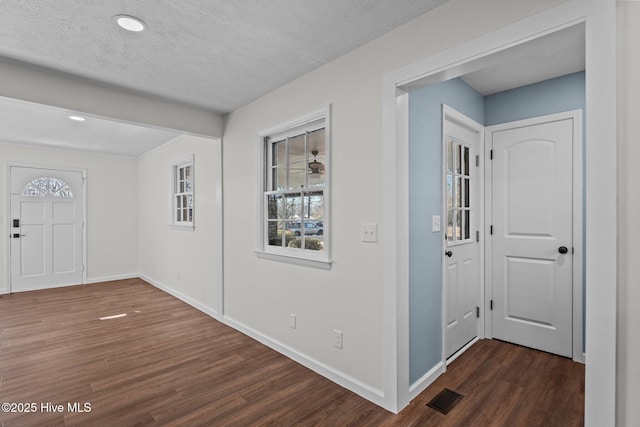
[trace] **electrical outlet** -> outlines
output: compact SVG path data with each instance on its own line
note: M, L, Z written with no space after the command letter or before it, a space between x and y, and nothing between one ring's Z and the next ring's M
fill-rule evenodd
M334 345L336 348L342 349L343 347L343 332L339 330L335 329L334 330L334 336L335 340Z
M290 315L290 328L292 329L296 329L296 315L292 313Z

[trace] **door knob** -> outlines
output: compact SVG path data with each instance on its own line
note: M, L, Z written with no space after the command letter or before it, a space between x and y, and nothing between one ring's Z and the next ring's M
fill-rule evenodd
M445 255L448 257L452 257L453 254L452 251L449 250L445 252Z
M564 254L568 253L568 248L564 246L560 246L558 249L558 251L560 254Z

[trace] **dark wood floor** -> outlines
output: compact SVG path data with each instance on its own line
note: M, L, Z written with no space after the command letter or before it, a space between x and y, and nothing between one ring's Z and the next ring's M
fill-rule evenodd
M450 365L448 371L397 416L382 409L140 280L131 280L7 295L0 299L0 402L37 403L36 413L0 413L1 426L54 426L59 425L110 426L153 425L260 426L578 426L583 424L584 367L567 359L497 341L481 340ZM449 414L443 415L425 404L446 386L466 396ZM90 405L90 412L69 412L68 402ZM63 404L63 412L45 412L41 406L48 403L50 411ZM103 320L98 318L125 313L126 317Z

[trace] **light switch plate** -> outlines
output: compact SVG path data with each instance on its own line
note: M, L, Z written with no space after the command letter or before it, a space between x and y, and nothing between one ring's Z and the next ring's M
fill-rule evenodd
M361 227L362 242L378 242L378 225L375 223L363 223Z
M441 217L438 215L433 215L432 218L432 232L440 232L441 230Z

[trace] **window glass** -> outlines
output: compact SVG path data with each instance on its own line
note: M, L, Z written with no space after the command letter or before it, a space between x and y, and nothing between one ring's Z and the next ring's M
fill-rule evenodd
M193 158L191 154L190 160L176 161L173 165L173 176L174 186L173 202L172 206L173 212L172 217L174 221L173 225L192 227L194 218L194 181Z
M264 249L277 248L285 253L301 255L308 252L321 253L326 250L327 231L324 226L325 220L325 205L327 194L326 181L327 165L329 158L327 154L327 136L323 118L280 132L278 137L266 137L264 141L265 145L265 167L267 171L264 195Z
M40 177L33 180L24 187L22 194L24 196L50 196L64 198L73 198L73 192L67 183L59 179L48 177Z

